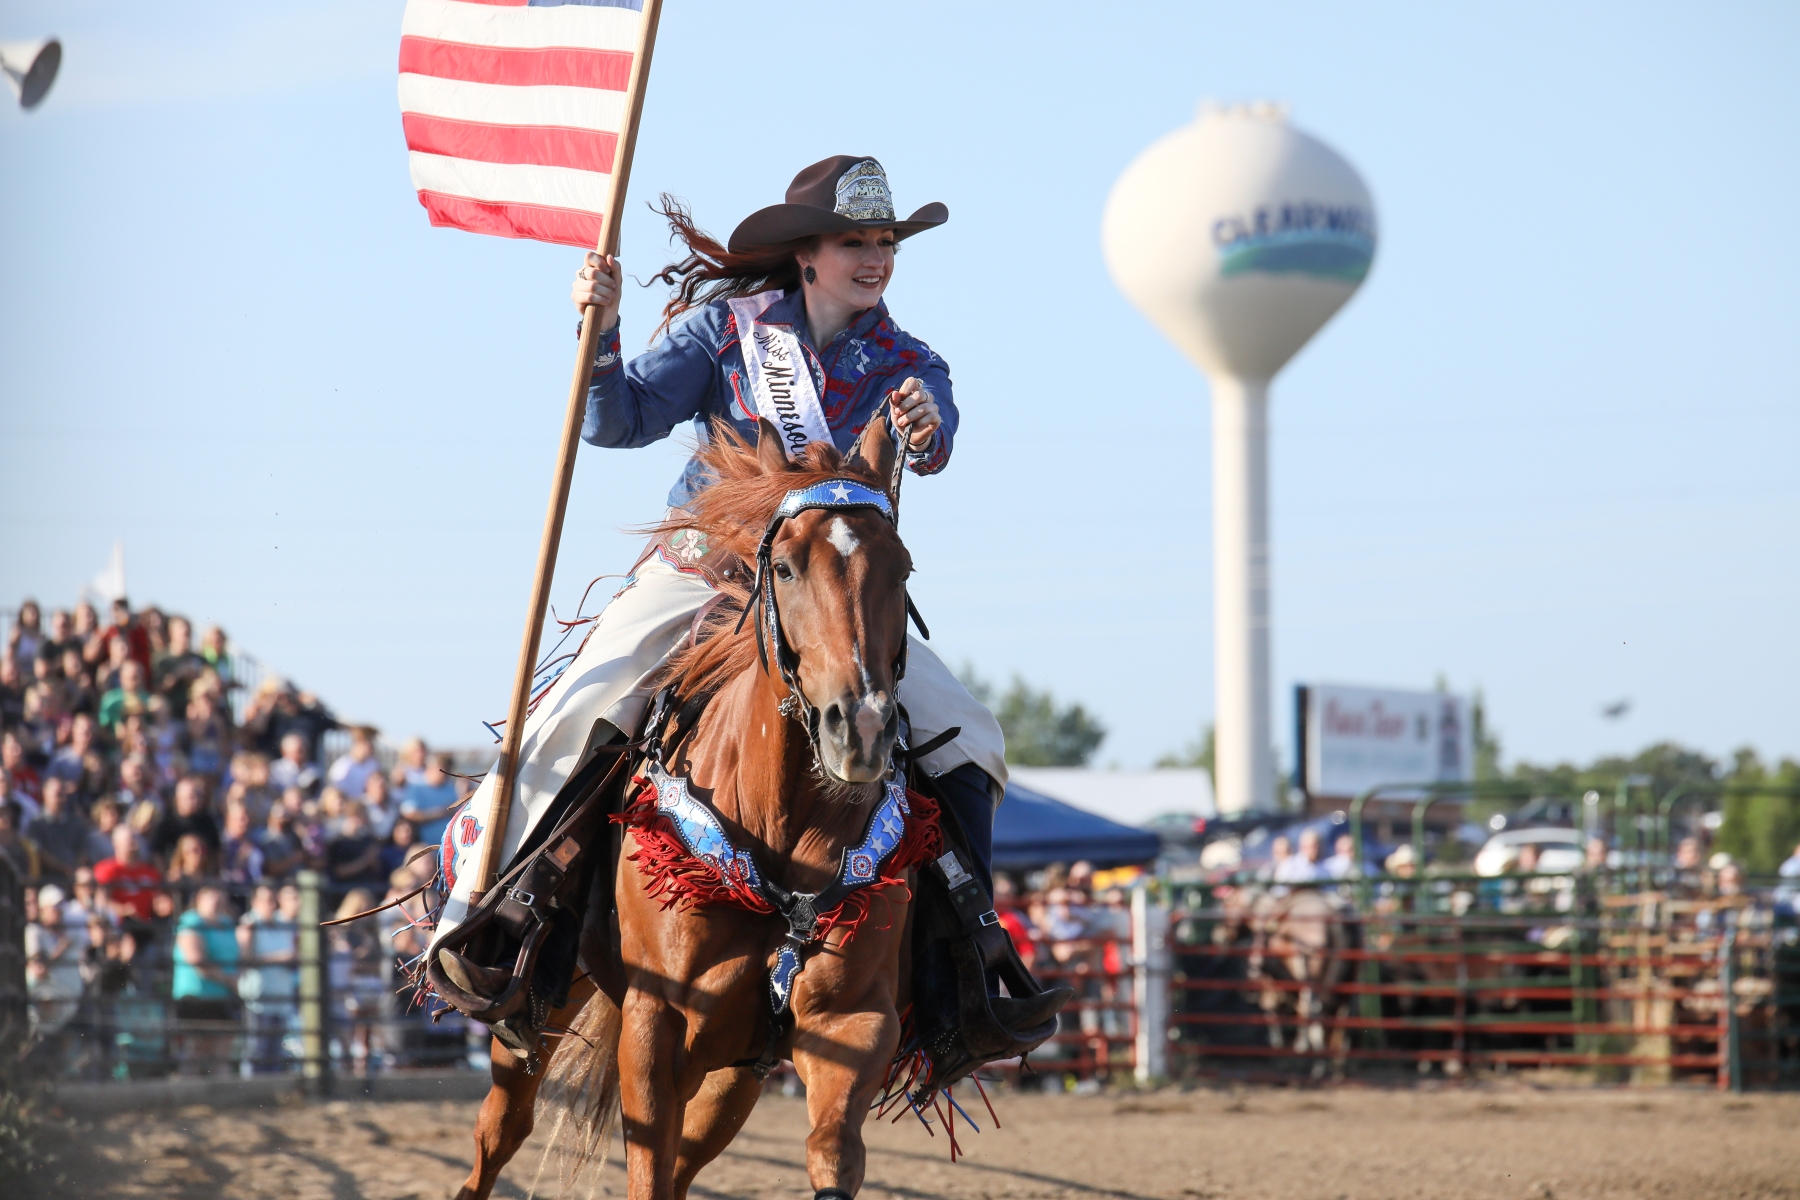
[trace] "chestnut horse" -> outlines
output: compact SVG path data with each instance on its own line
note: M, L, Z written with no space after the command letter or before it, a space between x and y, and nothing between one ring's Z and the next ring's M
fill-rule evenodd
M675 711L693 716L665 764L716 812L734 847L751 852L760 871L789 890L818 893L837 878L841 855L863 838L888 771L899 725L896 688L906 642L908 555L890 518L874 508L803 512L779 524L768 554L781 631L796 658L794 699L780 672L760 665L759 648L777 662L767 617L740 623L749 591L728 582L699 639L674 657L667 671ZM571 1036L546 1036L545 1102L563 1132L574 1131L577 1170L604 1152L615 1095L621 1113L629 1196L636 1200L683 1198L701 1168L730 1143L761 1095L761 1079L750 1065L770 1048L769 970L788 930L784 918L721 904L669 906L634 858L643 847L627 827L610 892L599 886L589 904L582 950L585 978L547 1024ZM854 1197L865 1176L862 1124L898 1047L910 889L898 884L869 891L867 914L850 936L841 924L810 948L791 992L792 1029L775 1049L804 1081L811 1127L805 1158L812 1187ZM887 493L896 451L882 420L875 420L849 457L816 443L790 463L775 427L764 421L755 449L719 425L702 455L716 480L659 533L691 527L750 564L777 509L791 490L850 478ZM539 1080L496 1042L492 1088L477 1122L477 1162L458 1200L488 1197L499 1171L531 1132ZM818 712L816 740L793 713L800 698ZM616 944L605 934L616 911Z

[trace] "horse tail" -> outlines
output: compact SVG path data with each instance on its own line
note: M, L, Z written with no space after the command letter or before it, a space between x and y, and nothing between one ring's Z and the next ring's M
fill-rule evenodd
M571 1197L586 1176L589 1196L599 1194L600 1179L619 1114L618 1050L622 1021L620 1009L602 992L597 992L584 1004L551 1060L539 1093L540 1113L550 1118L548 1135L530 1191L534 1197L547 1165L555 1159L561 1197Z

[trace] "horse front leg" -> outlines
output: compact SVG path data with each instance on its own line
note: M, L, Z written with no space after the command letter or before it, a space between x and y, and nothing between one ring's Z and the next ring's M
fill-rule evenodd
M898 1045L900 1022L892 1011L835 1015L809 1021L796 1038L791 1061L805 1085L811 1132L807 1140L807 1169L815 1193L834 1188L853 1198L864 1182L866 1157L861 1128Z
M686 1023L680 1011L663 999L634 990L628 994L623 1014L619 1056L621 1120L625 1149L628 1197L632 1200L673 1200L675 1171L685 1108L678 1086L678 1057L682 1049Z

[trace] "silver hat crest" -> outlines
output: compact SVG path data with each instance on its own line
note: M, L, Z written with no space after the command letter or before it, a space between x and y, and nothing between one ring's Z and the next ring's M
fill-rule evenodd
M885 173L879 162L868 158L853 166L837 179L834 212L857 221L893 221L895 214L891 194Z

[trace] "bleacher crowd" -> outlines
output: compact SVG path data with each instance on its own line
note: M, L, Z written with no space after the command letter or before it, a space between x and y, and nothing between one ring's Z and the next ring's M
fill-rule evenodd
M59 1071L122 1076L241 1063L247 1069L286 1069L296 1052L299 871L317 871L339 916L364 911L427 880L435 870L434 846L468 785L416 738L384 769L370 727L346 728L317 697L274 677L244 693L223 629L209 626L197 639L187 618L114 601L105 621L88 602L44 615L34 600L21 603L0 656L0 852L26 886L27 973L41 1050ZM329 932L331 986L344 1024L337 1051L358 1071L401 1058L421 1040L416 1031L390 1029L407 1007L393 996L397 962L423 948L408 920L392 911ZM323 762L326 737L348 734L347 749Z

